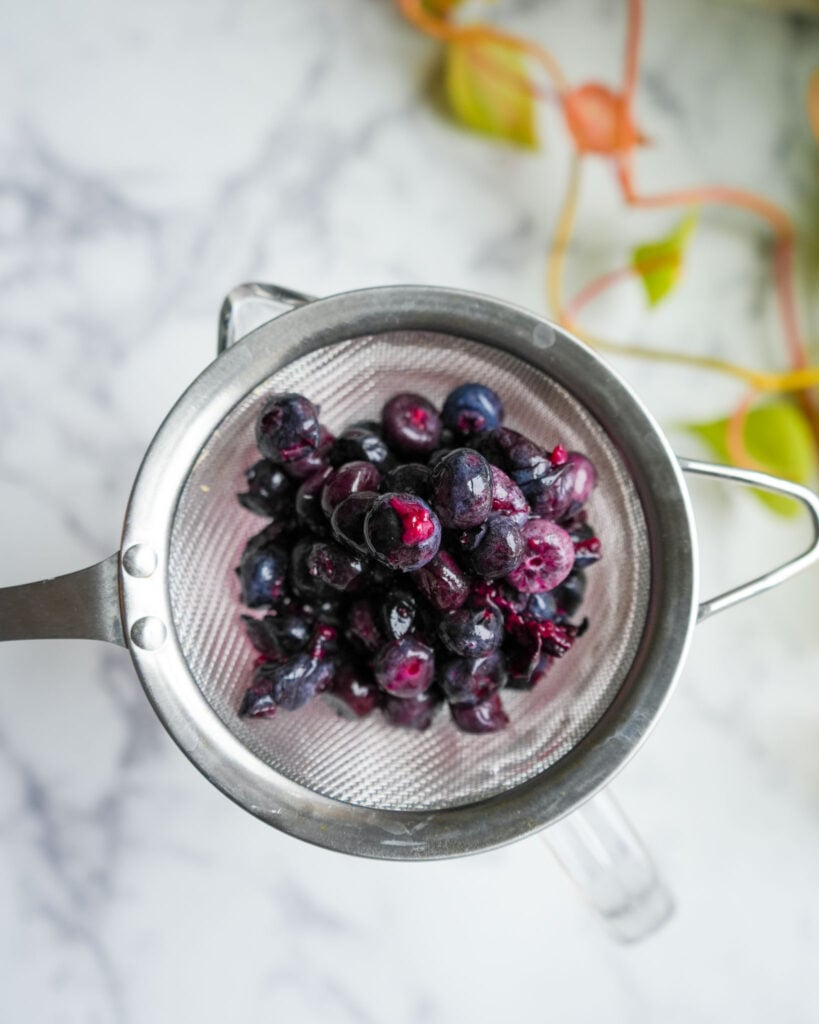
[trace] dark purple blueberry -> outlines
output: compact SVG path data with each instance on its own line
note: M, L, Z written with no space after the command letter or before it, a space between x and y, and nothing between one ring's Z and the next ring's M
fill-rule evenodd
M285 464L284 469L286 473L292 480L300 481L305 479L329 465L329 452L335 438L324 426L320 424L320 434L318 446L304 457Z
M567 525L569 535L574 545L575 555L575 567L579 569L586 568L601 558L601 544L593 527L585 521L585 513L581 512L577 519L571 526Z
M454 658L444 664L439 672L439 681L446 697L450 702L460 704L476 704L485 700L504 686L506 679L506 669L503 657L498 651L482 658Z
M408 463L397 466L384 476L381 487L384 492L399 492L416 494L424 499L428 499L430 480L430 469L426 466L419 463Z
M494 465L490 465L493 495L491 514L507 517L521 527L526 523L530 515L530 508L522 491L506 473Z
M381 606L381 618L387 635L393 639L400 640L413 629L417 610L416 601L413 595L404 590L396 589L389 592L385 597Z
M471 443L491 463L507 473L518 486L522 488L522 483L542 476L552 468L550 457L544 449L518 432L506 427L500 427L483 433L472 439Z
M568 463L573 468L573 484L571 508L574 512L584 505L596 485L597 475L594 465L588 458L579 452L572 451L567 453ZM554 462L555 453L551 455Z
M246 470L245 475L248 487L247 491L236 496L243 507L255 514L273 518L286 514L289 519L293 500L293 487L290 481L280 468L268 460L262 459Z
M579 609L585 596L587 581L585 573L582 569L575 568L558 588L552 592L553 599L560 614L568 618L573 617Z
M268 539L267 530L249 540L242 554L239 569L242 603L251 608L276 604L284 595L288 563L287 553L284 549Z
M319 446L320 428L317 409L306 397L293 393L285 393L272 396L264 405L256 425L256 441L261 454L275 463L284 464L304 458Z
M315 604L312 608L316 622L322 624L340 628L343 623L344 610L343 605L343 597L341 593L334 590Z
M353 643L357 643L367 651L373 653L385 644L388 638L384 635L377 621L376 613L370 601L364 597L352 602L347 609L346 622L346 635Z
M498 731L506 726L509 720L502 703L500 695L496 693L480 703L472 705L458 704L450 704L452 717L458 728L468 733L486 733Z
M309 635L308 623L304 617L294 614L268 615L261 619L256 619L249 616L241 616L248 636L255 648L263 654L282 657L303 649L307 643Z
M503 618L499 609L490 604L477 608L462 608L446 614L439 623L439 637L448 650L460 657L471 658L485 657L498 648L503 638Z
M323 681L322 673L318 671L316 662L306 652L294 655L286 662L277 664L269 663L258 666L253 682L268 682L274 703L287 710L295 710L304 706L316 695Z
M530 690L534 685L534 677L538 666L543 656L542 647L542 640L538 632L533 630L519 630L514 635L508 634L504 644L504 652L506 660L507 676L506 686L510 689L519 690Z
M504 413L503 405L498 395L491 389L483 385L468 382L457 387L446 397L442 412L442 422L457 435L463 437L499 427L503 421Z
M239 709L239 715L243 717L262 718L271 718L275 714L277 707L273 698L270 680L265 678L253 683L244 693Z
M551 621L558 616L558 608L556 597L557 591L543 591L531 594L526 605L525 615L538 622Z
M422 731L426 730L430 726L441 703L441 698L436 692L428 691L413 698L405 699L385 694L383 698L382 708L386 718L392 725Z
M460 539L460 551L468 569L476 575L488 579L495 579L505 576L517 568L523 558L524 550L523 532L509 517L493 516L481 525L463 533Z
M346 659L339 666L331 684L324 695L324 699L342 715L352 718L361 718L371 713L380 703L381 693L369 670Z
M519 567L506 577L510 584L525 593L535 593L554 589L567 577L573 566L575 557L574 546L567 532L556 524L544 519L532 519L522 528L525 546L524 557Z
M352 422L345 430L345 434L348 429L362 429L380 436L381 426L380 421L375 419L362 419Z
M429 455L427 464L431 471L434 467L455 449L451 446L445 446L437 449Z
M290 554L290 581L293 589L298 596L307 602L316 603L332 599L337 593L334 589L318 577L311 574L308 564L308 557L315 541L305 538L295 544Z
M465 603L470 591L470 582L451 554L441 548L434 558L423 567L412 574L412 579L422 594L433 607L440 611L449 611L459 608Z
M369 555L369 551L364 534L364 522L367 514L377 494L370 491L357 491L338 503L332 513L331 522L332 533L337 540L361 554Z
M427 503L415 495L400 492L380 495L374 502L365 520L365 536L369 549L379 561L393 569L404 571L412 571L428 563L437 553L441 538L441 526L438 518Z
M324 486L332 471L328 466L303 481L296 492L295 509L298 522L315 533L324 534L327 528L327 519L322 510L321 503L321 498Z
M352 494L365 491L370 492L378 491L381 480L381 475L379 471L372 463L364 461L354 461L346 464L336 469L328 478L322 491L321 504L325 515L329 518L337 505Z
M550 456L551 467L548 472L541 474L521 486L533 512L537 515L556 520L577 513L588 498L596 482L596 472L591 462L582 454L574 452L569 453L561 446L556 446Z
M389 471L395 464L395 458L380 435L380 425L375 424L378 429L373 430L367 425L356 425L346 428L333 443L329 452L330 463L337 467L353 461L366 461L371 463L383 473Z
M525 609L528 599L528 595L522 594L503 580L489 581L479 579L474 581L470 589L469 601L471 607L482 607L488 604L492 604L496 606L505 614L509 612L521 613Z
M433 681L435 667L434 652L432 648L422 643L412 635L399 640L393 640L384 645L377 653L373 664L375 676L378 683L388 694L404 699L414 697L428 689Z
M486 459L473 449L461 448L453 451L438 462L432 470L431 487L431 503L444 527L464 529L477 526L486 520L492 509L492 476L490 467Z
M359 589L362 583L362 574L365 568L365 561L357 554L337 543L319 541L312 545L306 557L308 573L338 591L348 591Z
M422 396L412 393L398 393L384 405L382 412L382 429L383 437L394 450L408 456L430 453L438 447L442 428L440 417L434 406Z

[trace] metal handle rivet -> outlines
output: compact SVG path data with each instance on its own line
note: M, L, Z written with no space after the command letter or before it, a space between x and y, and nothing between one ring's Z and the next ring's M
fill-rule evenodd
M135 544L128 548L123 555L123 568L128 575L138 578L146 578L152 575L157 565L157 554L148 544Z
M144 650L151 651L157 650L164 643L167 633L166 625L158 618L151 615L140 619L133 623L130 632L130 636L133 643Z

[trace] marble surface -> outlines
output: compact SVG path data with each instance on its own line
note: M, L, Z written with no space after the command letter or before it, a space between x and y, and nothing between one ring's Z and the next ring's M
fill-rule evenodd
M306 846L261 824L219 795L177 751L144 698L125 651L89 642L18 642L0 648L0 1020L7 1024L268 1020L295 1022L605 1021L620 1024L744 1021L806 1024L819 1014L816 965L819 948L819 702L816 613L819 573L814 571L699 628L677 693L651 739L614 784L677 896L678 913L661 934L637 947L612 945L537 840L462 860L415 865L360 861ZM214 355L215 317L223 294L241 279L271 280L318 294L388 282L431 282L485 291L545 312L542 258L567 168L566 140L552 110L544 115L546 151L534 156L490 145L443 122L423 98L434 49L402 25L388 0L149 0L139 5L2 1L0 47L0 585L71 571L115 551L129 489L145 447L176 396ZM716 179L764 190L801 216L815 199L816 158L803 116L803 85L819 54L816 28L703 0L650 0L638 116L655 144L639 157L639 178L648 189ZM705 216L684 290L650 317L627 288L595 313L617 335L774 363L779 353L764 237L742 217ZM706 591L738 581L799 549L807 530L772 518L749 496L700 483L693 487ZM624 12L616 0L518 0L500 5L511 24L549 41L574 79L617 76ZM674 215L624 212L605 165L589 166L570 282L624 260L628 245L669 227ZM724 383L623 361L616 364L670 430L679 418L720 412L733 393ZM680 452L702 454L681 434L671 434Z

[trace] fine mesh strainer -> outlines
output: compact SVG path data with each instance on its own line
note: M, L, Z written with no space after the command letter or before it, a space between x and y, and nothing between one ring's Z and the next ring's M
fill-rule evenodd
M760 474L676 459L656 424L625 384L585 346L534 314L481 296L424 286L371 289L315 301L268 286L245 285L231 293L223 308L219 356L188 389L165 420L144 458L126 513L121 553L77 574L0 591L0 638L85 637L126 645L155 710L177 743L214 784L252 813L288 833L335 850L380 858L425 859L482 851L553 825L596 793L626 762L645 737L671 692L697 620L784 580L819 557L819 498L801 487ZM347 721L318 699L298 712L255 722L237 718L237 708L255 657L241 626L238 587L233 568L259 521L236 503L246 468L256 459L253 425L263 396L272 391L302 391L321 407L321 417L331 430L375 414L395 390L416 390L439 402L452 387L467 380L486 382L503 396L509 424L550 448L557 441L588 454L598 470L598 484L588 506L606 556L590 575L584 610L593 624L587 634L533 691L505 694L511 725L497 734L474 736L455 731L442 715L425 734L396 729L379 720ZM681 469L791 494L808 508L815 533L811 549L785 566L699 606L694 526ZM549 830L574 876L584 875L594 902L610 916L624 915L636 902L628 871L649 870L639 848L610 805L580 818L574 832ZM268 321L233 346L237 325L256 302ZM626 938L648 927L646 916Z

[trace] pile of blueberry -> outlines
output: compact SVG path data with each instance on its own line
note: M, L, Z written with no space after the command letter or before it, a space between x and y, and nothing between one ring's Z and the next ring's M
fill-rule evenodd
M531 688L584 631L588 622L573 623L587 587L584 569L600 557L600 544L583 508L595 482L596 472L587 457L557 445L550 452L504 425L502 401L489 387L467 383L450 392L440 412L420 394L398 393L384 405L380 421L355 422L335 437L319 422L317 407L299 393L275 394L264 403L255 428L261 459L246 471L248 490L238 496L243 507L272 521L246 544L238 569L243 603L250 609L267 609L263 617L243 616L249 639L259 653L253 679L240 704L241 716L270 717L280 709L297 710L320 692L346 715L362 717L379 708L391 724L425 730L445 701L456 726L469 733L493 732L508 724L500 691Z

